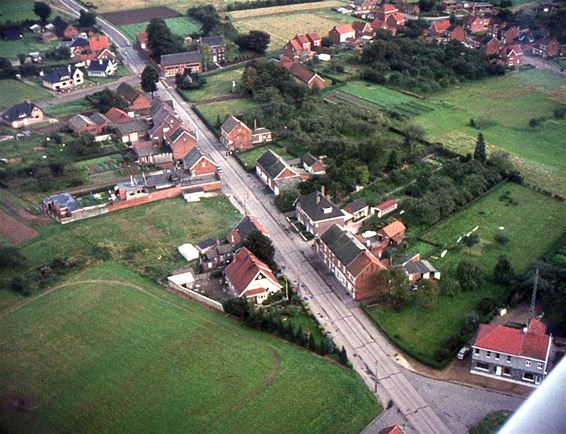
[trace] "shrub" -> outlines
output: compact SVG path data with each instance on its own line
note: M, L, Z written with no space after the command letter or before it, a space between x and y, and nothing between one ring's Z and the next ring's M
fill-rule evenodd
M504 245L508 243L510 240L508 236L503 233L496 233L494 239L497 245Z
M487 297L480 300L480 301L477 306L477 310L481 315L486 316L490 314L494 311L497 306L497 300L491 297Z

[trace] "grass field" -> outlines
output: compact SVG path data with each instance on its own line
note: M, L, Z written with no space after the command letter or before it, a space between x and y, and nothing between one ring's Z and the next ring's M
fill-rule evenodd
M0 39L0 52L3 57L10 59L16 59L19 54L28 54L31 52L44 52L51 48L58 47L59 41L56 41L46 44L37 41L35 35L29 32L23 32L23 38L15 41L8 41Z
M2 0L0 10L0 24L9 21L19 21L27 19L37 19L37 16L33 12L33 4L31 0Z
M472 257L478 261L486 276L490 276L499 255L507 255L517 272L525 272L529 264L541 257L566 230L566 222L563 218L566 212L566 205L527 188L513 183L505 183L471 206L433 229L424 239L445 244L457 241L458 236L471 230L477 225L482 244L473 248L471 254L468 248L460 245L452 250L443 258L428 257L434 266L446 276L454 276L456 266L463 257ZM474 310L478 302L485 297L500 298L506 291L487 280L480 290L475 292L464 292L453 299L442 295L431 309L413 307L397 312L391 309L371 311L371 315L392 338L430 361L442 342L457 332L463 324L465 315ZM495 245L494 236L496 232L504 232L510 239L509 243L503 246ZM506 193L516 201L517 205L510 205L501 198ZM503 231L498 228L504 227Z
M185 14L189 6L191 6L208 3L204 0L171 0L167 1L161 0L123 0L119 2L112 0L89 0L89 2L96 7L96 12L100 13L124 10L139 9L157 6L166 6L179 12Z
M72 277L64 286L36 299L27 300L23 306L7 315L0 316L0 346L10 353L0 366L0 401L3 409L11 409L14 401L26 404L17 411L4 411L0 420L2 431L15 433L42 432L188 432L247 433L272 432L275 427L289 432L358 433L378 414L379 408L372 395L355 373L269 335L249 329L229 319L170 293L112 262Z
M17 80L6 79L8 80L0 80L0 95L2 96L0 99L0 109L4 109L16 104L23 102L26 100L35 101L46 99L53 96L48 91L43 89L38 86L34 86Z
M283 47L288 40L298 33L317 32L322 36L326 35L333 26L354 21L353 17L336 13L329 9L334 6L343 6L344 3L331 1L327 2L286 6L239 11L231 13L236 27L240 32L246 32L257 29L269 32L271 36L270 50L277 50Z
M252 99L247 98L243 99L230 100L206 104L197 104L197 107L211 125L218 125L217 121L219 117L221 124L229 115L233 115L237 117L244 113L257 107L257 103Z
M89 110L93 110L93 108L87 100L83 98L61 104L45 107L44 112L46 115L55 117L62 116L71 115Z
M285 160L290 160L298 158L298 157L288 152L283 148L274 144L268 145L257 147L251 150L239 153L238 154L239 158L244 162L245 166L251 168L255 167L256 161L269 149L281 156Z
M166 19L165 22L173 34L180 36L185 36L190 35L199 31L202 25L197 21L187 16L182 16L184 17L170 18ZM120 26L120 30L133 42L136 42L136 34L140 32L145 32L146 29L149 22L133 24Z
M243 72L243 68L238 68L226 71L223 71L206 76L207 83L200 89L185 91L178 89L189 101L195 101L219 97L228 96L232 88L232 82L235 81L237 86L239 86L241 77Z

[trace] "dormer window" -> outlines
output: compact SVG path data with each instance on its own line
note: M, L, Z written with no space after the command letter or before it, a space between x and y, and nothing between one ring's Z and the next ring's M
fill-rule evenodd
M330 214L332 211L332 207L324 207L323 209L323 213L326 214Z

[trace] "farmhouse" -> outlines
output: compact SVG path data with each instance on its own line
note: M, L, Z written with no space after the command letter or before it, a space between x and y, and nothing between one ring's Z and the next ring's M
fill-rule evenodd
M343 211L345 212L346 216L345 220L348 221L350 220L357 221L364 218L369 216L370 212L370 208L368 204L362 199L358 199L351 202L344 207Z
M186 70L190 73L202 73L202 54L198 51L194 51L188 52L169 54L161 56L160 68L165 77L173 77L177 74L183 74Z
M298 221L305 226L306 230L315 236L320 236L334 224L341 226L345 225L345 217L343 212L320 192L313 192L299 197L296 202L295 215Z
M12 106L2 114L2 121L6 124L13 128L20 128L39 123L44 121L44 115L43 110L36 105L28 101Z
M304 170L308 173L312 175L322 175L326 173L324 165L321 160L316 158L312 154L308 153L302 157L302 163Z
M229 243L234 245L238 245L244 241L253 231L260 231L264 236L269 236L269 234L256 217L248 215L246 215L238 224L228 235L226 239Z
M87 75L90 77L108 77L112 76L116 73L117 69L117 65L114 61L109 59L104 60L96 60L90 62L87 68Z
M212 59L214 63L224 63L225 59L225 43L223 35L214 36L199 37L199 49L201 50L201 54L204 46L208 46L210 50L212 55Z
M142 111L147 110L151 107L151 103L150 99L135 89L127 83L121 83L116 90L116 94L124 100L128 105L128 109L131 111Z
M68 65L68 66L57 69L41 76L42 84L43 86L56 91L61 91L71 89L76 86L84 83L84 74L82 70L74 66Z
M226 282L230 290L234 291L240 297L245 297L250 301L259 304L265 301L269 295L280 291L282 287L270 268L250 251L244 247L234 256L233 260L226 268L225 272Z
M317 239L315 243L316 252L330 271L335 275L338 280L356 301L375 297L378 292L377 281L376 277L385 267L363 244L350 233L344 230L341 226L334 224Z
M380 218L394 211L398 208L398 202L395 200L391 199L383 202L375 206L372 211Z
M235 117L230 115L222 125L221 128L221 135L220 140L227 149L231 151L240 150L247 150L252 148L252 131L247 125Z
M356 33L354 29L351 25L347 24L335 26L329 31L328 37L333 41L334 45L340 45L351 39L355 39Z
M302 181L302 179L299 174L292 169L281 157L271 150L267 150L256 162L256 172L258 176L273 192L277 196L283 191L293 188Z
M534 387L538 386L547 374L549 356L552 344L552 336L546 334L546 327L539 321L533 318L524 329L513 328L508 326L493 324L481 324L478 334L473 345L471 373L506 381Z

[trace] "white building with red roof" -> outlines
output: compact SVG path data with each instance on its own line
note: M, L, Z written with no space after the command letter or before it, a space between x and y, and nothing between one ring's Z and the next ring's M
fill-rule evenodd
M356 33L352 25L348 24L344 24L342 25L338 25L333 27L329 32L328 37L333 41L334 45L338 45L342 44L351 39L355 39Z
M244 297L253 302L259 304L266 300L268 296L281 290L282 286L278 281L270 268L263 262L256 257L251 251L244 247L235 255L231 263L226 267L225 274L226 280L228 287L240 297Z
M547 375L548 365L552 344L552 336L546 334L546 328L541 322L534 319L529 322L528 328L522 329L496 324L481 325L473 346L472 357L471 373L534 387L538 386Z
M380 218L394 211L398 208L398 203L396 200L390 199L379 204L372 208L372 212L376 214Z

